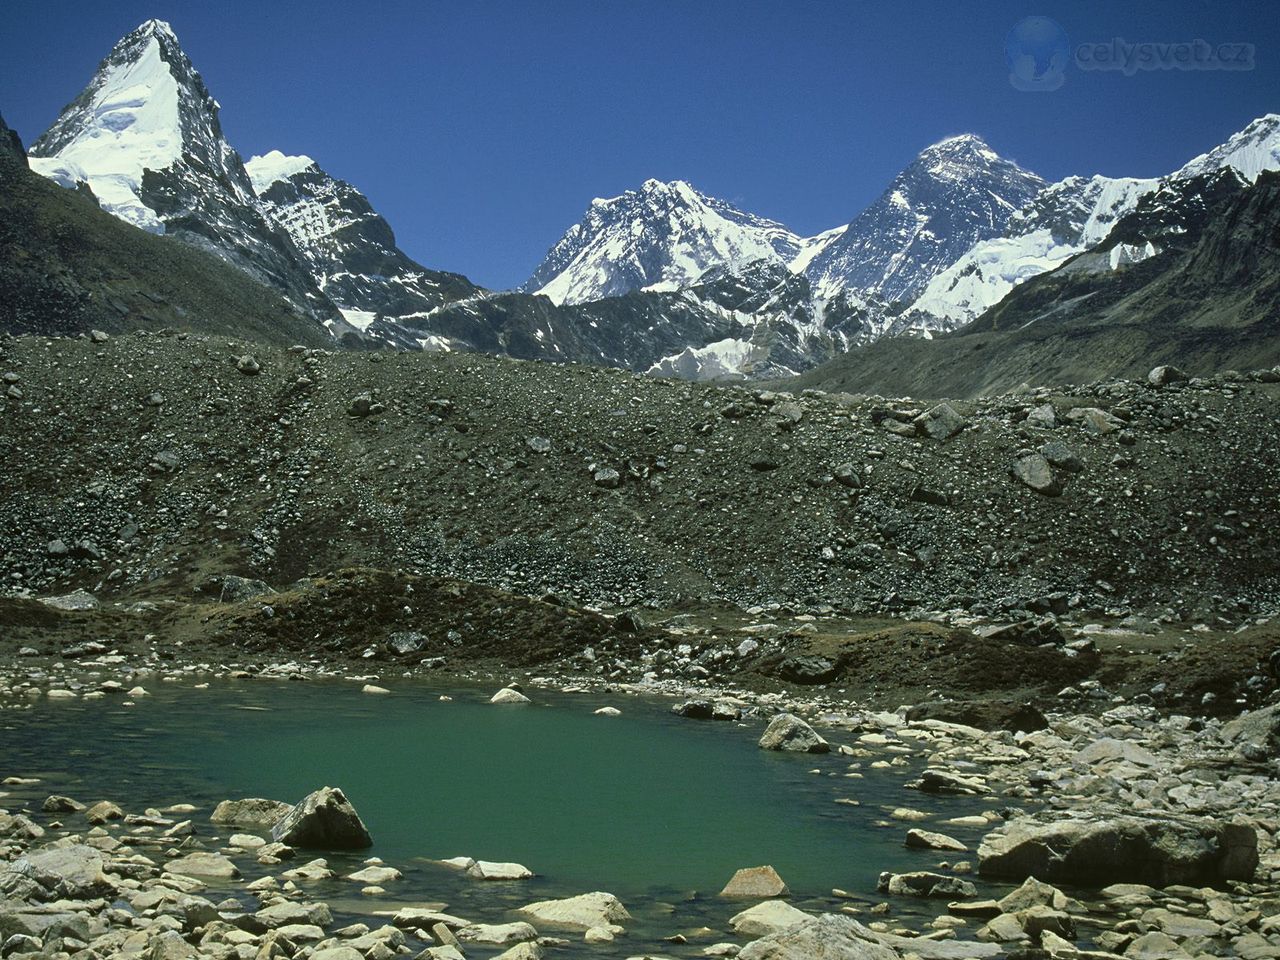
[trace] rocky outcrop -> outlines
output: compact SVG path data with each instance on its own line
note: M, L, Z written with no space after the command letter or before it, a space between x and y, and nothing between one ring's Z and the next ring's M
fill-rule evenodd
M1251 825L1192 819L1118 817L1110 819L1075 819L1044 823L1029 819L1015 820L984 838L979 848L979 873L985 877L1017 879L1033 876L1041 880L1089 886L1121 882L1143 883L1161 887L1173 884L1209 884L1232 880L1251 880L1258 865L1257 833Z
M0 174L5 174L11 169L20 167L25 169L28 165L26 152L19 135L5 124L2 116L0 116Z

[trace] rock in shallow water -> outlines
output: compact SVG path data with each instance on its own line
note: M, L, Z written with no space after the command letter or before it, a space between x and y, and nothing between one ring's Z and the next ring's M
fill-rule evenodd
M810 915L781 900L767 900L742 911L730 919L730 925L735 932L749 936L767 936L812 919Z
M888 872L881 873L878 882L878 890L897 896L911 896L935 898L970 898L976 896L976 888L972 883L958 878L923 871L900 874L895 874Z
M220 854L202 851L190 854L169 862L165 867L167 873L202 879L229 879L239 876L240 872L231 860Z
M531 702L528 697L525 696L520 692L511 688L502 688L491 698L490 702L494 704L523 704Z
M614 928L619 924L632 918L617 897L605 892L593 892L564 899L541 901L523 907L518 912L548 926L584 932L594 927Z
M535 928L527 922L520 921L503 924L470 924L456 931L457 939L463 942L496 945L502 945L536 940L538 934Z
M828 753L831 746L805 721L790 714L783 713L776 716L771 721L759 741L759 746L764 749L795 752L816 753Z
M465 871L468 876L474 879L487 880L519 880L531 878L535 875L530 869L518 863L504 862L474 861Z
M944 834L913 828L906 833L905 845L912 848L956 852L968 852L968 847L959 841Z
M104 861L99 851L83 844L73 844L62 847L47 847L27 854L12 862L5 873L0 875L0 892L19 898L42 900L68 899L81 900L115 893L115 884L104 872Z
M337 850L365 849L373 844L367 829L354 808L340 789L326 786L312 793L291 809L273 826L272 835L274 840L294 847Z
M224 800L217 805L210 817L211 822L222 824L232 823L237 824L265 826L273 826L292 809L292 805L281 801L259 798L248 798L237 800Z
M721 891L719 896L735 898L773 898L785 896L789 893L788 887L772 866L766 865L757 867L739 869Z

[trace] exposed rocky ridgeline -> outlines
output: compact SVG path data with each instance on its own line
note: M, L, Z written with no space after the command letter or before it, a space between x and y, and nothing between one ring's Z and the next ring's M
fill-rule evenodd
M1280 115L1269 114L1255 120L1227 140L1162 178L1069 177L1044 189L1008 220L1004 233L978 243L933 278L900 322L904 329L956 330L1002 301L1016 286L1061 266L1071 258L1106 241L1119 222L1145 204L1151 194L1160 190L1167 221L1178 218L1177 203L1187 203L1193 216L1204 205L1191 181L1202 183L1228 171L1245 183L1254 183L1263 172L1280 170ZM1116 265L1155 253L1143 244L1117 253Z
M342 310L348 321L364 329L377 318L387 322L423 317L442 304L480 294L480 290L462 275L426 269L399 250L391 227L355 186L329 175L308 157L287 157L276 151L250 160L246 166L261 207L293 239L319 288Z
M961 610L1016 618L1021 610L1237 624L1270 608L1276 599L1277 391L1274 374L1165 383L1107 382L1065 393L1044 391L941 406L854 396L771 394L634 377L623 372L455 355L371 355L275 350L189 335L134 335L99 342L9 338L0 353L7 384L0 442L10 472L0 520L9 590L74 586L187 595L209 575L229 572L283 585L305 575L357 564L451 574L537 596L550 591L580 603L662 604L723 598L746 605L775 601L861 613Z
M0 120L0 327L9 332L64 335L99 331L112 333L144 328L171 327L249 337L269 343L322 345L333 342L326 330L280 295L219 258L174 239L139 230L100 209L91 194L64 189L28 170L20 141Z
M261 213L242 161L223 136L217 104L167 24L151 19L121 39L99 66L89 84L30 149L33 169L68 188L84 185L107 211L150 232L168 234L228 261L261 282L275 288L316 320L346 327L330 302L318 291L290 237Z
M1275 211L1280 200L1280 173L1263 173L1251 187L1228 169L1169 185L1149 195L1128 215L1120 219L1102 245L1073 257L1057 269L1025 282L977 320L956 333L929 340L883 340L801 375L798 386L828 389L898 390L918 396L971 396L1010 390L1024 383L1082 382L1101 375L1139 377L1154 364L1172 364L1193 373L1273 366L1280 361L1280 338L1276 337L1277 270L1280 260Z
M486 295L446 304L421 317L409 317L388 326L377 320L367 331L371 336L514 357L608 366L692 380L786 377L841 354L849 343L866 335L869 312L842 300L816 313L808 280L778 263L762 258L740 269L711 268L691 285L679 291L639 291L579 304L557 305L545 296L516 293Z

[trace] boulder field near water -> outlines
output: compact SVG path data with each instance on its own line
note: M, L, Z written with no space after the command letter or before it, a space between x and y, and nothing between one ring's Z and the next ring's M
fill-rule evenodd
M1280 388L1260 371L1174 381L1114 380L941 403L811 391L789 396L741 384L693 384L570 365L530 364L466 354L292 351L166 330L112 336L108 342L9 336L0 341L3 370L20 376L22 397L5 398L4 441L9 457L0 527L7 532L0 583L40 595L103 583L106 603L135 594L190 601L206 583L232 575L277 590L241 602L291 605L291 584L346 568L414 569L584 606L667 609L684 602L833 607L869 617L957 608L984 616L1022 610L1060 592L1076 612L1122 610L1192 622L1245 621L1273 598L1280 545L1269 535L1280 485L1280 428L1273 413ZM421 633L436 656L446 643L426 618L405 617L367 641L383 650L391 633ZM76 472L93 481L68 485L60 436L77 438ZM351 417L353 398L369 394L383 412ZM269 524L256 491L264 473L272 477ZM1061 494L1050 497L1008 471L1028 455L1027 480ZM208 552L209 517L216 517L225 551ZM246 377L235 359L252 355L260 369ZM530 423L540 423L546 445L529 446ZM269 634L287 640L278 617ZM751 544L750 564L736 544Z

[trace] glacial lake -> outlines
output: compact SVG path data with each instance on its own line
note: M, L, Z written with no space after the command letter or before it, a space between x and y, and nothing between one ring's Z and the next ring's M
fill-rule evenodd
M713 897L738 867L773 864L799 899L831 900L833 886L873 903L880 870L931 869L947 855L904 848L905 822L884 823L892 807L912 806L934 814L922 826L946 831L975 847L982 831L937 825L940 820L984 809L981 799L930 796L903 788L914 766L871 769L872 758L771 753L756 747L764 723L693 722L670 714L670 701L601 693L565 694L528 690L535 703L513 707L488 704L493 688L439 688L417 681L383 680L391 695L368 695L352 682L214 681L207 690L151 678L144 683L153 694L126 708L118 694L94 701L40 701L30 710L0 711L0 775L41 776L43 783L21 789L3 803L26 797L36 808L47 793L65 793L85 803L108 798L132 812L186 801L201 807L193 816L199 836L228 835L206 819L219 799L259 796L294 802L320 785L341 786L368 826L375 846L361 855L328 855L331 866L343 873L374 855L406 872L404 879L386 884L388 901L449 903L452 910L486 912L546 897L606 889L627 901L689 903ZM539 877L515 883L479 883L428 862L460 855L525 864ZM332 880L318 893L342 911L342 896L359 905L358 884ZM600 706L617 706L622 716L593 716ZM834 730L833 743L852 739Z

